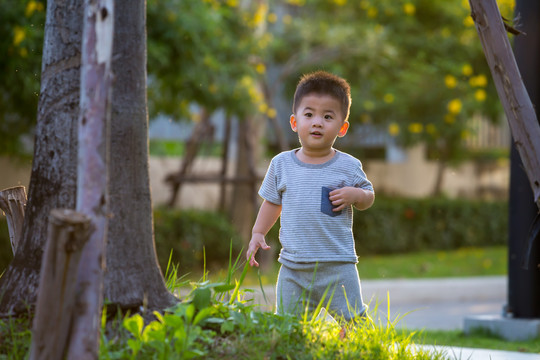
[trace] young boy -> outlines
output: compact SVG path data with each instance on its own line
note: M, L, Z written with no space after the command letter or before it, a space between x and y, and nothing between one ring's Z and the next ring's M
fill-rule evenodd
M362 211L373 205L374 195L372 184L366 177L360 161L349 155L334 149L333 145L337 137L344 137L349 127L348 118L351 104L350 87L346 80L326 72L320 71L303 76L297 85L290 122L292 130L298 133L301 148L283 152L273 157L258 194L264 199L255 222L247 252L247 258L251 266L258 266L255 256L259 248L266 250L270 248L265 241L265 235L281 215L280 241L282 248L278 260L281 264L276 287L276 312L302 314L306 305L313 311L324 297L324 306L332 296L328 311L347 320L363 315L367 308L362 299L360 282L356 265L358 260L355 250L352 229L352 206Z

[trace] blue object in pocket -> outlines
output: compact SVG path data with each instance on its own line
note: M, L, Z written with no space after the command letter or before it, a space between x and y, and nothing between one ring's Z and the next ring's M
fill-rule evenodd
M324 186L322 187L321 198L321 212L327 215L334 217L340 215L342 211L334 212L333 209L334 207L331 202L329 198L329 194L333 189Z

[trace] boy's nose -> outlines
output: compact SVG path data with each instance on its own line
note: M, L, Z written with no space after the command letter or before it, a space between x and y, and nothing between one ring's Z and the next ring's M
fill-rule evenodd
M317 116L317 117L314 118L312 125L316 127L321 127L323 123L322 118Z

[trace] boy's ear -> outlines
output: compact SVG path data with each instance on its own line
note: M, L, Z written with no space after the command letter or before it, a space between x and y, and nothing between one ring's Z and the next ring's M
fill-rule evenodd
M348 121L344 121L344 122L338 133L338 137L342 137L345 136L348 130L349 126L350 125Z
M297 124L296 119L294 114L293 113L290 117L290 124L291 128L295 133L297 130Z

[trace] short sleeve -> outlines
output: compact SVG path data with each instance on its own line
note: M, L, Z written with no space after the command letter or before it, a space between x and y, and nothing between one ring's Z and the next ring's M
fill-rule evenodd
M354 182L355 186L363 189L366 190L374 192L374 189L372 183L368 180L366 175L364 171L363 170L360 160L356 170Z
M282 200L281 193L278 188L279 179L278 178L279 174L277 170L276 159L275 157L271 162L264 178L261 186L258 193L265 200L277 205L282 205Z

